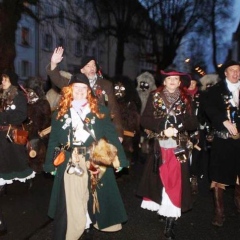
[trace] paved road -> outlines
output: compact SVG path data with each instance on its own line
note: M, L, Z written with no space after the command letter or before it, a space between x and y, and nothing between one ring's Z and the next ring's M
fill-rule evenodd
M51 240L53 223L47 216L47 211L53 179L45 174L41 174L36 176L32 189L28 192L26 184L16 183L12 185L8 186L8 194L0 198L1 203L4 215L8 223L8 233L5 237L0 237L1 240ZM212 195L208 188L209 184L206 180L202 180L200 184L200 192L194 200L194 206L192 211L184 214L177 222L175 230L177 240L240 240L240 214L237 214L233 201L233 189L229 188L225 194L226 222L222 228L217 228L211 225L211 220L213 212L213 204ZM144 165L140 163L136 163L130 170L128 174L125 174L117 180L128 214L129 220L123 227L122 231L115 233L104 233L94 230L94 240L159 240L164 239L163 233L164 223L159 222L156 213L141 209L140 207L141 201L135 194L137 187Z

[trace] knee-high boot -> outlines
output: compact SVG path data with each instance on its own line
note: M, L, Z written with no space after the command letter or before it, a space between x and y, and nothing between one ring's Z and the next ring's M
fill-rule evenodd
M2 213L0 208L0 210L0 236L2 236L6 234L7 233L7 229Z
M166 223L164 231L164 236L165 236L167 240L171 240L175 238L175 234L173 230L174 230L175 220L175 218L173 217L167 217L166 219Z
M234 202L237 208L237 210L240 214L240 185L237 185L236 183L235 187L234 200Z
M212 222L213 225L216 226L220 227L223 226L223 223L225 219L224 214L223 196L223 191L225 191L221 188L215 187L213 189L214 197L215 213L214 218Z

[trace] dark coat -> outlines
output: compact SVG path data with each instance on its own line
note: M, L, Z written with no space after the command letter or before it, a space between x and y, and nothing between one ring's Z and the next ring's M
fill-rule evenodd
M121 121L121 117L119 111L119 107L116 101L114 93L113 86L111 82L105 79L98 77L95 86L97 85L100 86L101 90L105 91L106 94L101 94L101 96L98 95L99 103L108 106L113 117L113 122L117 130L118 134L119 137L123 137L123 129ZM69 79L65 78L64 76L60 75L59 70L57 67L53 70L50 69L50 65L49 64L46 68L47 73L51 80L54 85L61 89L65 86L67 86L69 82Z
M6 138L7 130L3 131L0 131L0 151L1 155L0 160L0 178L7 180L18 178L25 178L30 175L34 172L29 168L28 163L28 157L25 145L19 145L9 141ZM21 91L17 90L17 94L14 97L11 103L12 108L5 109L0 110L0 125L3 126L8 127L9 124L21 126L23 122L27 117L27 99Z
M32 149L36 151L37 155L33 158L29 156L29 165L33 170L37 172L41 172L42 171L42 167L45 160L46 155L46 151L48 142L49 134L41 138L39 135L39 132L45 129L51 125L51 110L49 102L45 99L39 99L38 101L32 104L28 103L28 122L25 127L29 132L29 145L28 150Z
M161 180L159 174L158 168L161 166L162 162L160 147L157 139L153 139L151 143L150 153L146 162L144 172L138 188L137 195L150 198L153 201L161 205L162 189L163 185ZM150 93L145 109L141 117L141 123L143 128L150 130L156 133L159 133L165 129L166 116L158 117L154 114L155 110L154 105L154 93ZM190 189L189 174L189 167L188 162L181 164L182 180L182 203L181 210L184 212L189 210L192 206ZM198 126L198 122L193 110L192 112L187 111L186 113L176 116L177 120L176 127L181 123L182 123L181 127L178 131L191 131L196 130ZM184 104L182 109L184 112ZM155 163L157 159L158 163Z
M127 216L118 187L116 182L113 168L108 167L97 188L97 192L100 208L100 213L96 213L94 217L97 221L99 228L102 229L118 223L121 223L127 221ZM118 138L116 130L110 120L109 110L104 106L100 106L100 112L104 113L106 117L103 119L99 119L92 113L87 114L86 118L92 119L95 116L95 122L92 126L94 130L97 139L105 137L109 140L110 143L117 147L121 167L128 167L129 164L127 160L122 146ZM66 144L69 131L72 127L70 126L63 130L64 120L56 120L56 111L52 118L52 128L50 136L44 169L47 173L55 170L53 163L53 154L54 148L60 144ZM59 201L59 193L61 188L62 188L64 172L70 157L70 152L66 151L66 158L64 163L57 167L57 172L54 181L48 214L52 219L55 216L57 204ZM84 144L88 148L94 140L90 135ZM91 216L92 205L89 210ZM73 138L72 134L71 132L70 139ZM70 116L70 110L67 114ZM87 156L85 160L89 160Z
M210 176L211 180L221 183L229 185L233 185L236 183L236 179L237 175L240 176L240 163L239 159L240 153L240 140L228 139L223 139L215 136L212 144L209 171L210 169ZM224 121L228 120L227 108L229 107L230 117L235 110L237 114L235 114L234 121L236 124L239 131L240 129L240 121L239 112L236 108L230 107L228 105L224 99L233 97L232 96L231 92L228 90L227 85L225 80L222 80L212 87L210 89L207 95L206 113L210 120L213 128L218 131L227 131L223 124Z

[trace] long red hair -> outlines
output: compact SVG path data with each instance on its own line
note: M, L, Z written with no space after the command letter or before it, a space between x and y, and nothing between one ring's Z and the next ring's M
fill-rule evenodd
M73 100L73 90L72 86L73 84L67 86L62 88L62 96L60 100L58 109L59 109L56 119L58 119L64 116L69 109L71 108L71 104ZM88 102L92 113L96 114L97 117L101 119L104 118L105 115L102 113L100 113L98 106L97 98L92 95L92 92L90 88L88 88L87 96L87 100Z

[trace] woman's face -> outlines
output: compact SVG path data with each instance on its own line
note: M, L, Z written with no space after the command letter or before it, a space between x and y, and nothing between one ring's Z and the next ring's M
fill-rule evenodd
M164 79L164 84L167 90L172 93L173 92L179 87L181 82L180 81L180 77L178 76L169 76Z
M2 79L2 87L4 90L8 89L11 85L11 83L8 77L3 76Z
M191 83L188 89L191 90L195 90L195 89L197 86L197 81L195 80L191 80Z
M88 86L86 84L82 83L74 83L72 87L73 89L73 99L75 100L79 100L86 99L87 97L88 90Z

